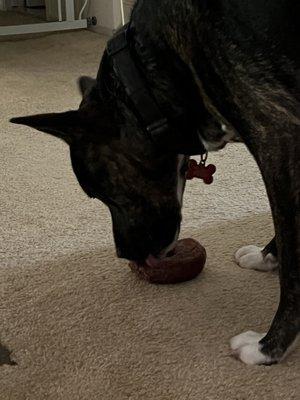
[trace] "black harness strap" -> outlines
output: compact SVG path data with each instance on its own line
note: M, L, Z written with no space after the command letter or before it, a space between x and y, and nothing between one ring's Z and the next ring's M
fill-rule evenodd
M168 119L164 116L148 88L142 73L138 68L132 56L129 44L130 24L127 24L119 30L115 36L107 43L107 55L112 60L112 64L115 72L122 84L134 108L135 113L142 126L148 134L153 142L159 145L164 144L176 143L179 147L175 150L179 153L190 155L204 154L206 151L199 137L196 128L191 133L185 121L185 115L178 116L181 125L181 129L171 129Z
M131 55L127 38L128 25L125 25L117 34L115 37L108 42L107 49L108 56L112 58L115 71L123 84L127 94L135 108L140 120L144 127L151 136L154 141L157 135L158 136L169 131L169 125L167 120L161 112L155 101L145 86L144 80L140 72L134 62Z

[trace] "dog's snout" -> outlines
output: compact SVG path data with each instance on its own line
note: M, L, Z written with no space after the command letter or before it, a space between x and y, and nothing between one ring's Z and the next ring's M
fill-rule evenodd
M147 227L137 230L128 229L123 232L119 232L117 228L115 230L115 234L116 252L118 257L135 261L143 261L151 255L158 257L164 257L166 253L173 249L179 234L179 224L174 223L174 224L167 226L160 226L158 230L150 231Z
M144 261L148 256L150 254L146 247L142 248L142 247L137 245L133 246L129 244L121 247L117 247L117 255L119 258L126 259L132 261Z
M134 261L145 261L151 255L157 257L164 257L166 253L172 249L177 240L180 228L181 218L181 212L177 205L173 207L165 208L152 209L150 214L149 210L142 213L133 212L129 213L128 210L112 209L113 228L117 257L127 259Z

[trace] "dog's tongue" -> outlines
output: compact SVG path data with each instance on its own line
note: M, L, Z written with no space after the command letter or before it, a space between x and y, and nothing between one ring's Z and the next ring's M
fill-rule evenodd
M158 266L162 259L157 258L152 255L148 255L150 256L146 259L146 264L151 267L153 267L153 268Z
M173 256L174 256L177 244L176 242L176 246L172 249L174 250L170 250L165 256L161 257L158 258L152 255L148 255L150 256L145 261L147 265L154 268L155 267L156 267L167 259Z

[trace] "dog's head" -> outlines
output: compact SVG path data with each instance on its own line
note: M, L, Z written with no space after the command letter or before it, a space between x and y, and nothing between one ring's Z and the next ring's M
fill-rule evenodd
M88 196L99 199L108 206L112 216L114 237L118 256L132 260L145 260L150 255L157 256L168 251L178 236L181 220L181 205L185 182L185 171L187 160L171 152L161 152L143 132L125 118L121 119L112 106L108 106L101 98L95 81L90 78L82 77L79 82L83 98L79 110L55 114L45 114L11 119L12 123L23 124L53 135L63 140L69 145L73 169L81 186Z

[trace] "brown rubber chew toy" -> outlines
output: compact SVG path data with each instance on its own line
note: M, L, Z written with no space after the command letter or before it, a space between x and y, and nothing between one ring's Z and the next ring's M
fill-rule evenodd
M176 246L171 255L159 260L157 260L149 266L146 262L142 263L131 262L129 265L132 271L138 275L142 279L154 284L174 284L189 281L197 277L202 271L205 265L206 259L206 250L200 243L192 239L184 239L177 242Z

